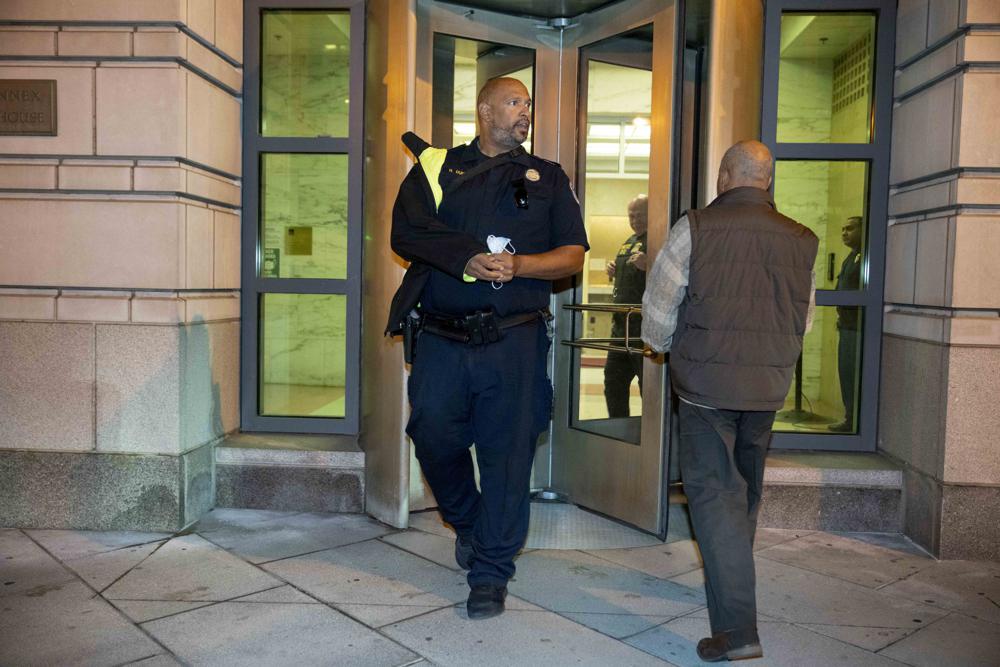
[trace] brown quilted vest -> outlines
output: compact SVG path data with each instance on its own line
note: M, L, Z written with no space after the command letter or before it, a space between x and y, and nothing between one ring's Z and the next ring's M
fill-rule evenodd
M693 403L721 409L752 411L773 411L781 408L791 383L794 367L802 348L814 264L819 240L808 228L777 212L768 191L742 186L721 194L707 208L688 212L692 242L689 283L671 348L670 363L672 382L679 396Z

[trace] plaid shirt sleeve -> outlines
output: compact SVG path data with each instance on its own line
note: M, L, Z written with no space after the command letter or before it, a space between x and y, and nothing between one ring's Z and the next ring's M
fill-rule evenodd
M679 308L686 294L689 278L691 251L692 247L690 225L687 217L683 215L670 230L667 242L662 247L647 277L646 289L643 298L642 338L647 345L657 352L669 351L676 328Z

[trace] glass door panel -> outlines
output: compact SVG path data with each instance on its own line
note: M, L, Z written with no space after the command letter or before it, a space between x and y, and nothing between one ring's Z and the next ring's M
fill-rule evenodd
M875 17L874 13L811 13L785 12L781 18L781 36L778 91L777 141L782 142L807 143L868 143L871 138L871 129L874 69Z
M818 306L815 311L812 328L803 338L803 351L796 366L794 380L785 401L784 408L777 413L773 431L778 432L809 432L827 434L854 434L857 430L857 408L860 391L860 370L863 330L861 325L865 308L856 306Z
M583 111L579 164L581 205L591 247L586 260L578 296L578 315L573 364L575 407L570 420L573 427L639 445L641 432L642 382L641 302L649 260L647 252L649 168L652 102L652 26L647 26L589 46L581 51L580 103Z
M262 17L260 129L263 136L313 137L320 136L338 137L347 136L350 112L350 13L346 11L265 10Z
M819 246L814 272L817 290L859 290L865 287L867 279L867 267L868 161L777 160L775 165L774 184L774 199L779 211L811 229L819 238Z
M869 162L861 161L779 160L775 164L774 197L778 210L811 229L820 238L814 274L817 290L845 291L843 305L816 307L812 329L804 338L803 347L784 409L778 412L774 428L775 432L810 432L828 435L856 433L856 401L860 386L861 317L864 309L858 291L865 288L867 277L866 248Z
M260 195L261 217L261 276L267 278L347 278L348 204L348 155L313 153L268 153L262 155Z
M276 416L344 417L346 382L346 297L341 295L271 293L262 295L260 307L262 325L260 393L260 415Z

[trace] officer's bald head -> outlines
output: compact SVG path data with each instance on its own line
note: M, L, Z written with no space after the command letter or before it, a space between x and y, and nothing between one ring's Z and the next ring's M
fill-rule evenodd
M773 157L769 149L759 141L751 140L745 140L739 142L728 149L723 158L720 167L717 185L719 194L737 187L753 187L766 190L770 187L773 171Z
M487 81L477 96L477 116L480 132L480 148L487 154L495 154L513 149L526 140L530 127L530 116L531 100L529 91L519 80L509 77L498 77Z

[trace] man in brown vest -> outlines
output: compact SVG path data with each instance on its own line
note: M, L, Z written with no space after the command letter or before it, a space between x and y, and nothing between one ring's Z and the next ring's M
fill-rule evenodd
M762 488L764 465L776 411L783 406L812 313L813 269L819 241L812 231L777 212L769 191L774 161L769 149L757 141L743 141L730 148L723 158L718 178L718 197L705 209L689 211L672 229L649 274L643 301L643 340L657 352L671 351L669 362L673 388L679 399L679 460L691 518L704 563L706 593L712 634L696 646L700 659L710 662L761 657L762 653L756 625L755 573L752 549Z

